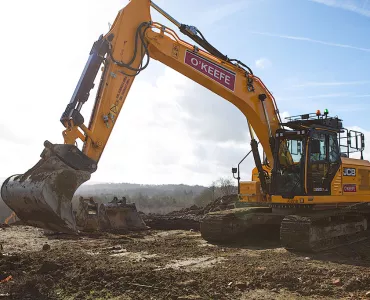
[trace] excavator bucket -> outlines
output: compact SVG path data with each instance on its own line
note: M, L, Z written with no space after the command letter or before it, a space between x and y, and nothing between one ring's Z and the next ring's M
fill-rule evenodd
M78 228L83 231L97 231L99 228L99 207L98 203L94 201L92 197L90 198L86 198L80 197L79 200L78 210L76 212L76 223Z
M99 217L100 229L103 231L137 231L144 230L148 228L143 220L139 214L134 203L126 204L126 200L119 200L115 197L113 201L106 203L101 204L99 210Z
M54 145L47 141L44 143L45 148L38 163L24 174L20 175L14 175L5 180L1 188L1 196L6 205L16 213L17 217L27 225L38 227L57 232L70 233L74 233L77 231L75 218L73 214L71 201L74 194L77 189L81 184L90 179L91 172L87 171L88 167L85 166L84 170L73 168L73 163L81 165L81 159L84 160L83 154L73 145Z

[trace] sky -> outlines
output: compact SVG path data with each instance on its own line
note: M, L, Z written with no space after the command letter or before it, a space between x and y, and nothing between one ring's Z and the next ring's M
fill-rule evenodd
M283 116L301 114L327 108L331 115L337 115L344 120L345 127L361 129L370 140L370 125L367 118L370 105L370 41L367 37L370 30L370 0L193 0L181 1L155 0L157 4L180 22L198 27L210 42L226 55L239 59L249 66L275 96L279 110ZM107 32L118 11L127 4L127 0L100 1L96 0L34 1L15 0L0 2L0 22L2 67L0 71L1 92L0 109L2 116L0 120L0 178L25 172L38 161L45 139L55 143L63 143L62 133L63 127L59 119L70 99L83 69L93 42L101 35ZM241 112L233 105L182 75L152 59L148 68L137 76L95 173L89 182L122 182L156 184L176 183L209 185L220 177L231 177L231 170L250 149L247 122ZM241 166L242 180L249 180L254 165L251 156ZM89 119L95 94L94 90L82 110L85 120ZM152 19L175 29L177 28L152 9ZM370 150L364 157L370 159ZM177 31L184 40L189 41Z

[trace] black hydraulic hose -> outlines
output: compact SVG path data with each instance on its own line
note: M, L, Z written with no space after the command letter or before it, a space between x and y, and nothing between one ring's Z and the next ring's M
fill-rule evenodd
M223 54L214 47L209 43L201 32L200 30L196 29L197 32L201 37L208 47L212 47L213 48L209 50L215 50L217 51L216 54L219 53L220 55L221 56L217 55L216 56L226 61L231 62L235 62L239 64L248 69L249 72L252 76L253 74L253 72L250 67L249 67L239 60L235 59L230 59L225 55ZM211 53L213 52L209 51L206 47L204 48ZM203 44L202 46L204 47Z
M205 40L203 35L201 34L199 30L195 30L200 33L201 37L198 36L189 30L189 26L185 25L186 24L181 24L180 29L181 32L190 38L205 49L206 50L213 55L223 60L228 61L229 61L228 57L223 54L206 40Z
M149 24L147 22L143 22L138 28L136 32L135 39L135 43L134 54L132 58L129 62L130 63L124 63L120 61L118 61L114 59L112 51L109 51L109 55L113 62L119 66L123 68L126 68L135 72L137 72L135 74L131 75L126 73L122 71L120 72L128 76L136 76L149 65L150 58L149 53L148 47L144 39L145 31L149 28ZM141 55L141 61L140 66L139 68L135 68L130 65L135 61L137 55L138 49L138 37L139 37L142 44L140 49ZM147 56L147 60L144 66L142 65L142 61L145 55ZM141 30L143 26L147 26L146 27L142 33Z

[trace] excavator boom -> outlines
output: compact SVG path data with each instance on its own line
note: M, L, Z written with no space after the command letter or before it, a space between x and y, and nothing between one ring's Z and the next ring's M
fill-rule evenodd
M25 223L57 231L73 232L77 230L71 204L72 197L79 186L90 179L91 174L97 170L97 166L131 87L137 75L148 66L149 58L157 60L181 73L232 103L245 115L264 148L268 161L273 164L272 148L270 144L272 134L280 127L280 121L274 99L260 79L254 76L251 70L238 60L228 58L206 41L204 37L197 28L180 23L149 0L132 0L118 14L108 33L102 36L94 43L82 74L70 101L60 119L65 128L63 132L64 144L53 144L47 141L38 163L25 173L8 178L2 185L1 194L4 201ZM206 50L202 50L180 39L175 32L151 20L150 10L151 6L171 21L185 34ZM102 64L103 70L89 122L87 126L80 110L88 98ZM77 138L84 143L81 150L76 147Z

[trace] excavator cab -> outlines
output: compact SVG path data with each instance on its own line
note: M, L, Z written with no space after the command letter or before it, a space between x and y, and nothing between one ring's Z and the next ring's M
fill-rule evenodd
M276 132L275 141L275 153L274 167L272 173L272 183L270 193L274 195L280 195L284 198L292 198L296 196L313 195L331 195L331 190L332 182L342 163L341 143L342 138L340 134L349 130L343 128L341 120L336 117L330 117L326 114L322 115L318 112L315 114L307 114L288 118L288 122L284 123L284 127ZM352 150L363 152L364 138L363 133L351 131L354 132L356 137L360 137L360 141L356 147L352 147ZM347 134L345 144L349 146L350 142Z

